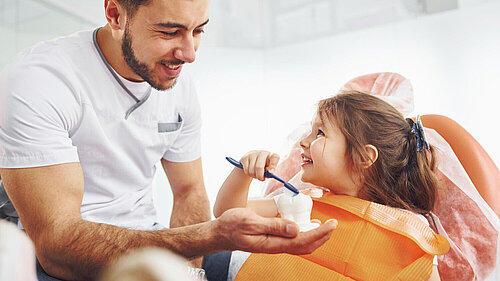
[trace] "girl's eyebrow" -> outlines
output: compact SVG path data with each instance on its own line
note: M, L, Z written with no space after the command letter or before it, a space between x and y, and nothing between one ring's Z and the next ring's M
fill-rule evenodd
M321 122L311 121L310 124L311 127L317 126L323 124Z
M312 126L313 125L321 126L324 125L322 118L318 118L319 120L315 122L312 122Z
M323 127L325 127L322 121L318 121L320 122L311 122L311 128L315 128L323 130L326 129Z

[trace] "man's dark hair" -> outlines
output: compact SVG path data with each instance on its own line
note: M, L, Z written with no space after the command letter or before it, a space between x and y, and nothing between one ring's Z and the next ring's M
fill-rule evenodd
M129 18L133 18L139 7L139 6L148 4L152 1L150 0L118 0L118 2L124 6L126 10L128 19Z

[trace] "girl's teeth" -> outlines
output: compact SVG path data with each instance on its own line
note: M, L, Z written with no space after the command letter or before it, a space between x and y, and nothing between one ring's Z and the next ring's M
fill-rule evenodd
M308 163L312 163L312 160L309 159L305 157L304 158L303 156L302 161Z

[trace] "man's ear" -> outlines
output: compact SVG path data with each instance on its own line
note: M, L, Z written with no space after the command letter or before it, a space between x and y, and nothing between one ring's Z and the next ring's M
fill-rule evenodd
M362 167L367 168L374 164L378 158L378 149L374 146L370 144L364 146L366 154L368 157L368 159L362 163Z
M124 7L116 0L105 0L104 4L105 12L105 16L108 23L112 30L116 30L123 29L125 28L126 18L126 12Z

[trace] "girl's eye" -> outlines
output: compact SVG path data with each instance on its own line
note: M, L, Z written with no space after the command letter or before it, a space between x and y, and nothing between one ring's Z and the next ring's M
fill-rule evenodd
M319 136L324 136L325 135L323 131L319 129L318 130L316 134L317 138Z

